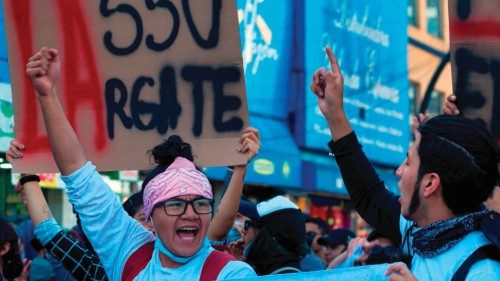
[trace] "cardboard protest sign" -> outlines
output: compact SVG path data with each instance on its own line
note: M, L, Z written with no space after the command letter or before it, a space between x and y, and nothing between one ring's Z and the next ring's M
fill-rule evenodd
M235 1L200 1L178 0L174 1L132 0L115 1L53 0L3 0L13 95L16 138L26 145L25 157L14 164L14 171L31 172L45 172L56 171L49 148L35 92L25 74L25 66L29 58L43 46L59 49L62 64L58 92L67 116L84 147L87 156L101 170L120 170L147 169L152 166L146 152L173 134L179 135L192 145L196 163L202 166L233 165L245 163L246 157L236 152L240 133L248 123L248 116Z
M500 0L485 1L481 0L454 0L449 2L450 25L451 57L454 93L457 97L457 105L463 114L469 118L478 120L486 125L495 137L497 146L500 146L500 20L498 16L500 12Z

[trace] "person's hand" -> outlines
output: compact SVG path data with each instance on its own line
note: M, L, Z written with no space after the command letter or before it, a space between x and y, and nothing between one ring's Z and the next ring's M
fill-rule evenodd
M416 277L412 274L407 265L401 262L397 262L389 265L385 274L391 281L417 281Z
M328 119L333 118L339 114L343 115L343 91L344 81L337 61L332 51L328 46L325 49L330 62L331 70L330 72L323 68L319 68L314 74L310 86L311 91L317 96L320 109L323 115Z
M249 127L244 130L239 142L240 142L241 146L237 151L241 153L247 155L247 163L251 161L258 153L260 148L260 136L259 131L255 128Z
M11 162L16 159L21 158L23 157L22 150L26 147L15 139L12 140L11 140L9 148L6 153L6 157L9 162Z
M367 239L363 237L358 237L356 238L355 238L350 241L346 252L348 256L351 256L356 247L356 246L360 246L363 251L363 253L360 257L356 259L356 263L364 265L366 261L371 253L371 251L376 245L377 244L367 241Z
M460 112L456 104L457 97L455 95L451 95L446 98L446 102L444 106L443 107L443 114L446 115L456 115L460 114Z
M239 240L232 242L228 245L232 252L232 254L236 260L243 261L244 259L244 255L243 255L245 243L243 240L244 239L239 239Z
M46 96L50 94L53 89L54 89L59 78L60 68L60 62L57 50L44 47L34 55L30 58L26 66L26 72L39 96Z
M353 252L357 245L363 246L364 244L368 243L366 238L362 237L356 237L350 240L346 251L348 256L351 256Z
M16 278L13 279L16 281L28 281L30 280L29 275L31 265L31 261L27 259L24 259L23 262L23 269L20 275Z

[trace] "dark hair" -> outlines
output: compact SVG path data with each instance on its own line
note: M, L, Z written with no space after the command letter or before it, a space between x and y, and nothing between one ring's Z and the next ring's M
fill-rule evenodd
M38 252L42 251L43 249L44 251L44 246L42 244L37 238L34 238L30 240L30 243L33 248Z
M191 161L195 161L192 152L191 145L183 141L181 137L177 135L172 135L165 141L161 144L156 146L147 153L154 159L154 161L159 165L153 169L149 171L142 184L141 192L143 192L145 187L149 181L159 174L165 171L168 166L174 162L177 157L183 157Z
M327 222L320 218L316 217L312 218L310 218L306 219L305 223L312 223L316 224L319 228L321 232L321 235L327 234L329 232L328 227L328 226Z
M0 248L4 246L7 243L9 243L10 247L9 251L5 253L2 257L2 264L1 264L4 277L7 279L13 279L19 276L23 269L23 263L20 254L18 244L18 238L15 231L13 226L8 222L1 218L0 219Z
M143 193L141 192L137 192L133 194L132 194L122 205L124 209L130 217L133 217L137 212L140 208L144 206L143 197Z
M396 262L403 261L402 257L400 256L400 252L398 247L392 246L380 247L382 246L375 246L371 251L365 263L365 265L370 265L388 263L392 263Z
M451 116L439 115L428 120L420 125L418 129L421 135L418 153L420 160L420 165L418 173L418 180L421 180L424 174L433 172L439 175L442 186L442 197L448 208L456 215L461 215L480 210L484 201L491 196L498 179L498 173L495 146L493 137L483 125L473 120L458 116Z

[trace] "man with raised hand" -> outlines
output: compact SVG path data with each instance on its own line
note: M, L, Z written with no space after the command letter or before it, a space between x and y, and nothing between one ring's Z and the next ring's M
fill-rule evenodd
M498 258L498 250L478 228L481 220L489 217L482 203L490 196L498 178L493 137L485 128L476 122L459 116L437 116L429 119L414 128L415 141L409 149L406 159L397 170L396 174L399 178L398 187L401 193L399 197L387 190L363 152L343 109L343 78L336 59L330 48L325 48L330 62L331 70L320 68L314 74L310 87L318 99L319 108L327 120L333 139L329 144L342 173L343 179L355 208L367 222L389 238L396 241L404 236L402 243L404 252L413 256L411 263L411 274L405 264L392 264L386 273L391 279L402 280L450 280L465 260L477 250L486 248L495 250ZM474 263L468 272L467 280L500 280L500 263L489 257Z

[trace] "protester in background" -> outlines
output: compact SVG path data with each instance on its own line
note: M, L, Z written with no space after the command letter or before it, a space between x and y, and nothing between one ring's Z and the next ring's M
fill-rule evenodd
M143 191L137 192L132 194L122 205L127 214L138 222L147 230L154 233L154 230L151 222L146 216L144 210Z
M325 235L318 239L318 244L326 248L324 262L329 265L334 259L342 253L347 250L347 247L351 239L356 237L355 233L349 229L339 228L341 229L336 229L331 231L328 235Z
M246 257L245 256L250 248L246 247L253 241L257 234L258 230L262 227L259 215L258 215L255 204L247 199L241 198L239 202L237 218L235 228L240 230L242 234L241 238L229 244L229 246L235 259L242 261L245 261ZM241 222L241 226L239 225Z
M462 263L476 250L492 243L476 227L483 218L488 219L487 211L483 209L482 203L490 196L498 178L494 141L490 133L481 125L471 120L457 116L438 116L421 123L415 132L415 142L411 145L406 159L396 172L400 180L398 184L401 194L399 198L386 189L363 152L343 110L343 78L335 58L330 48L325 48L330 61L331 72L322 68L314 73L311 89L317 97L320 109L327 120L333 139L329 145L341 170L343 179L355 208L367 222L392 240L399 240L404 233L403 246L407 254L412 254L411 272L418 278L426 280L450 280ZM474 263L467 276L475 280L498 280L500 276L500 263L488 258ZM415 278L401 273L406 271L401 264L388 267L387 275Z
M255 206L247 208L248 210L239 210L243 215L251 219L245 222L245 232L244 236L245 244L245 262L249 263L255 270L258 275L268 275L301 272L300 260L310 252L305 240L305 224L303 216L297 205L296 205L288 199L282 196L277 196L267 201L261 202Z
M227 254L215 251L210 246L206 236L212 212L212 189L205 175L195 168L192 158L176 157L172 158L168 151L169 141L153 148L151 152L158 166L149 173L145 180L144 197L145 215L151 220L158 238L156 238L138 223L127 215L111 190L97 172L95 166L88 162L80 143L77 138L63 111L55 90L60 71L60 63L57 50L44 48L29 59L26 71L36 91L53 155L66 185L68 198L80 215L85 233L98 253L110 279L119 280L126 278L141 280L178 279L198 279L207 277L201 273L205 264L209 274L209 279L222 279L250 277L256 275L247 264L231 260ZM212 259L224 260L223 267L212 266ZM189 144L182 143L181 149L190 150ZM126 267L129 260L132 267ZM249 153L241 149L241 153Z
M305 238L306 236L306 242L310 249L310 253L305 256L301 261L301 265L302 271L314 271L326 269L326 265L323 258L326 251L326 247L318 245L317 241L323 234L327 232L328 226L324 221L318 218L310 218L307 214L306 217L305 229L306 231ZM321 256L317 255L318 252Z
M0 218L0 280L11 280L21 275L24 265L21 259L18 246L18 238L16 234L13 226L2 218Z
M35 227L34 233L42 247L46 249L55 259L48 259L54 269L57 281L68 280L74 280L71 275L77 280L108 280L103 268L97 255L90 250L84 245L73 238L69 234L64 232L54 219L42 192L39 182L40 178L36 175L22 175L16 187L16 191L19 193L21 200L26 206L31 219ZM10 162L18 156L22 158L22 151L25 147L14 139L6 155ZM46 261L40 261L36 264L46 268ZM37 276L41 275L43 270L38 270ZM38 248L40 256L40 246Z
M399 241L396 242L392 241L377 230L374 230L368 235L367 240L373 247L366 260L357 264L364 265L376 264L389 263L393 263L402 261L409 264L411 263L409 261L403 260L407 256L401 256L399 249L400 245Z
M316 218L307 218L305 226L306 228L306 237L312 240L308 241L308 243L312 251L317 257L323 261L325 260L326 247L318 244L318 239L328 233L328 224L323 220L319 218L315 217ZM324 268L327 266L324 264Z

